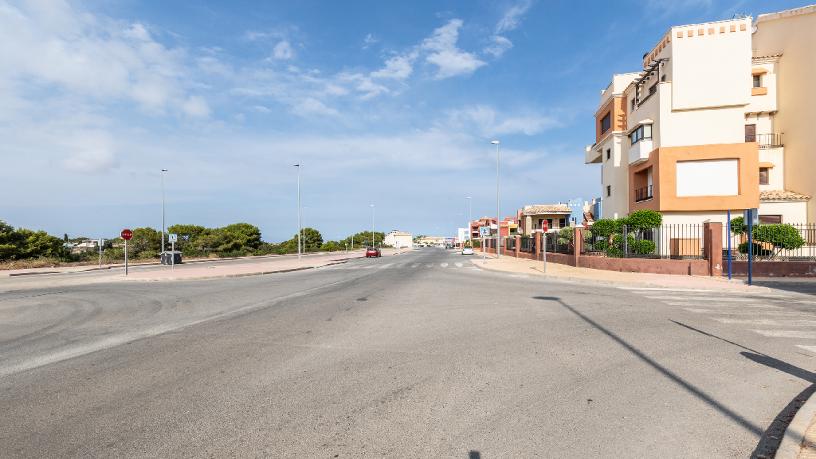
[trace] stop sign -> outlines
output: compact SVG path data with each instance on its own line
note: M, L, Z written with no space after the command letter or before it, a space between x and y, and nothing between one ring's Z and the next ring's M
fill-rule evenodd
M543 232L547 232L549 228L548 226L548 222L547 220L543 220L542 223L542 230Z
M132 238L133 234L131 230L129 229L123 229L120 234L121 238L125 240L129 240Z

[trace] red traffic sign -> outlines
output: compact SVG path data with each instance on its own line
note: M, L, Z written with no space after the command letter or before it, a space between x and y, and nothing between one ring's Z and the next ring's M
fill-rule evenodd
M125 240L130 240L133 236L133 234L131 230L129 229L123 229L120 234L121 238Z
M542 230L543 232L547 232L549 228L548 226L548 222L547 220L543 220L542 223Z

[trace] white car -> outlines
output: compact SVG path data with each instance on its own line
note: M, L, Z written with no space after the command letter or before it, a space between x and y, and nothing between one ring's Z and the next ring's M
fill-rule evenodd
M462 250L462 255L473 255L474 253L474 252L472 247L464 247Z

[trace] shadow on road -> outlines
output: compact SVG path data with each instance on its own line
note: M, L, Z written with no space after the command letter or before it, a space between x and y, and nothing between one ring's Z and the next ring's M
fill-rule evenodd
M559 297L543 296L535 296L534 299L555 302L610 338L638 358L656 370L670 380L697 398L718 411L740 426L757 436L761 436L763 431L760 427L752 423L736 412L719 402L699 388L695 386L648 356L628 342L613 332L564 302Z
M769 278L762 278L758 279L753 279L753 285L762 286L774 289L812 295L816 295L816 278L799 278L795 279L789 278L781 278L777 279Z
M811 385L794 397L789 404L782 409L763 433L750 458L755 459L773 457L780 445L787 429L791 421L799 409L816 390L816 374L767 355L738 343L683 323L670 319L670 321L680 326L698 333L727 343L745 350L739 354L752 361L786 373L811 383Z

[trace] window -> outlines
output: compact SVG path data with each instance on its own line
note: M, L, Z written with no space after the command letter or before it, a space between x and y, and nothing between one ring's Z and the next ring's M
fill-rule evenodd
M606 158L608 161L611 157L611 149L607 149L606 152Z
M606 195L607 197L611 197L611 185L607 185L606 188Z
M636 107L636 99L637 98L633 97L630 102L630 111L634 111Z
M768 185L769 183L769 168L767 167L760 167L759 172L759 184L762 185Z
M762 86L762 76L760 75L753 75L753 87L756 88L761 88Z
M566 227L567 225L567 219L565 218L560 218L559 221L559 227L562 228Z
M606 132L610 129L611 125L611 112L609 112L601 119L600 124L600 128L601 134L605 133Z
M745 142L755 142L756 140L756 124L746 124L745 127Z
M759 223L764 224L781 224L782 222L782 216L780 215L761 215L757 218L759 219Z
M643 124L636 129L630 133L630 140L632 145L633 145L643 139L648 139L652 138L652 124Z
M553 223L553 219L551 218L549 218L545 220L547 220L548 228L552 229L553 227L554 229Z

